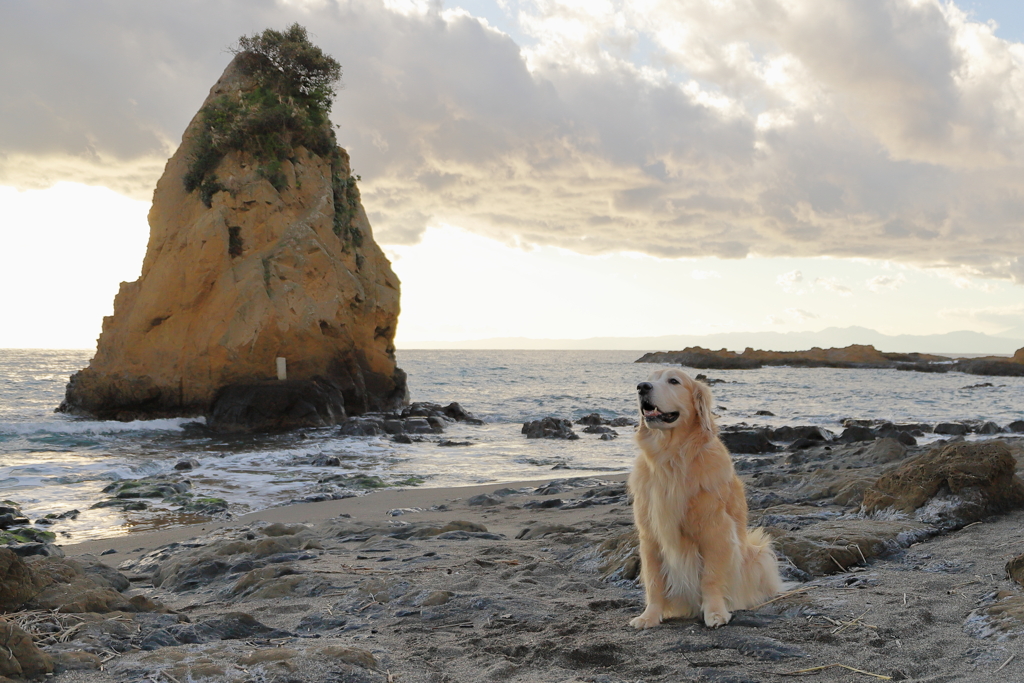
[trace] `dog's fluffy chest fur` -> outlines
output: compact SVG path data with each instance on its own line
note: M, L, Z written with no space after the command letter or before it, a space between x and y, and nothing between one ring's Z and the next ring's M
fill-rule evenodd
M648 528L663 544L679 536L692 537L695 530L690 527L701 522L702 515L692 509L695 498L702 493L712 493L728 483L732 471L731 465L725 468L719 463L710 463L687 457L683 448L669 450L669 457L650 458L646 450L639 456L630 480L630 488L634 496L634 510L648 521Z

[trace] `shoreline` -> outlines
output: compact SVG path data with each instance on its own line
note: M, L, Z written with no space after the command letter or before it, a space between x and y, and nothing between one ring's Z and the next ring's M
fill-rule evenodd
M980 442L954 438L940 445L908 446L891 437L849 444L817 443L762 460L739 472L747 487L750 526L763 526L772 535L788 586L784 593L752 609L736 611L729 625L709 630L700 619L673 619L645 632L627 626L643 610L634 524L621 473L610 477L546 478L460 487L379 490L361 497L277 507L230 520L63 545L68 558L28 558L30 568L81 564L89 576L120 580L120 594L100 593L111 603L128 599L136 608L46 611L58 634L36 626L47 607L36 602L3 618L23 622L59 666L56 683L122 683L128 681L427 683L601 683L698 681L780 683L811 669L817 682L848 681L848 667L893 680L945 683L963 680L1017 680L1024 672L1024 590L1006 576L1006 563L1024 552L1024 492L1004 509L995 497L1024 488L1018 477L1024 467L1024 436L1003 436ZM955 460L972 472L981 468L997 485L962 500L940 493L909 515L867 509L880 492L916 492L915 484L893 490L881 482L895 472L942 476L933 466ZM62 590L81 605L79 582Z
M152 549L169 543L178 542L220 529L245 526L260 522L288 524L318 524L343 515L351 515L352 521L377 522L392 519L386 513L390 510L405 508L423 508L415 515L418 521L439 521L451 517L451 510L434 510L430 508L507 488L537 488L553 481L597 479L609 482L625 482L629 472L619 473L586 475L500 482L475 485L428 488L414 487L376 490L364 495L326 501L293 503L267 508L228 519L136 531L130 531L114 536L85 540L77 543L57 544L68 556L91 554L99 555L110 549L115 550L118 561L139 556ZM502 533L514 535L519 529L512 530L495 518L493 508L481 507L466 512L467 518L477 517L488 520Z

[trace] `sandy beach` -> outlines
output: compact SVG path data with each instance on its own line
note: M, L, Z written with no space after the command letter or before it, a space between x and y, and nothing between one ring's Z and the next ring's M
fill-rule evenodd
M783 471L744 473L751 501L780 499L751 512L751 523L769 525L786 564L787 592L757 609L737 612L729 625L714 631L693 620L673 620L649 631L635 632L627 622L644 607L633 557L632 517L622 477L545 480L463 488L387 490L357 498L276 508L233 521L135 534L63 547L67 556L88 565L98 560L120 569L131 585L122 592L150 611L50 615L49 633L38 631L35 639L57 661L58 682L219 681L250 682L373 681L424 682L517 681L626 683L687 680L724 682L810 680L1013 681L1024 675L1024 594L1006 575L1006 563L1023 551L1024 510L988 515L955 531L901 515L864 515L807 484L827 473L852 473L846 482L870 479L934 448L903 449L901 460L847 469L843 463L892 451L891 439L827 450L830 465L800 468L810 472L765 485ZM1019 437L986 441L1012 453L1019 473L1023 451ZM832 532L819 565L799 548ZM17 623L42 622L38 610L6 615ZM808 448L799 458L814 461L815 452Z

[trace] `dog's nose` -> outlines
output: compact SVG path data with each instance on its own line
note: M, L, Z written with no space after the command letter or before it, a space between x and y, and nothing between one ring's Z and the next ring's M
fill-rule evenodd
M643 394L649 393L653 389L653 385L649 382L642 382L637 385L637 389L638 393Z

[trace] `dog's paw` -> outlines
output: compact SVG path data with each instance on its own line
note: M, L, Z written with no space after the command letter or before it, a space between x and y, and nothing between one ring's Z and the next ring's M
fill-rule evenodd
M630 626L636 629L645 629L655 627L661 623L661 616L650 612L646 611L639 616L634 618L630 622Z
M723 608L719 609L714 609L704 608L704 620L707 627L712 628L717 628L725 625L731 620L732 614Z

